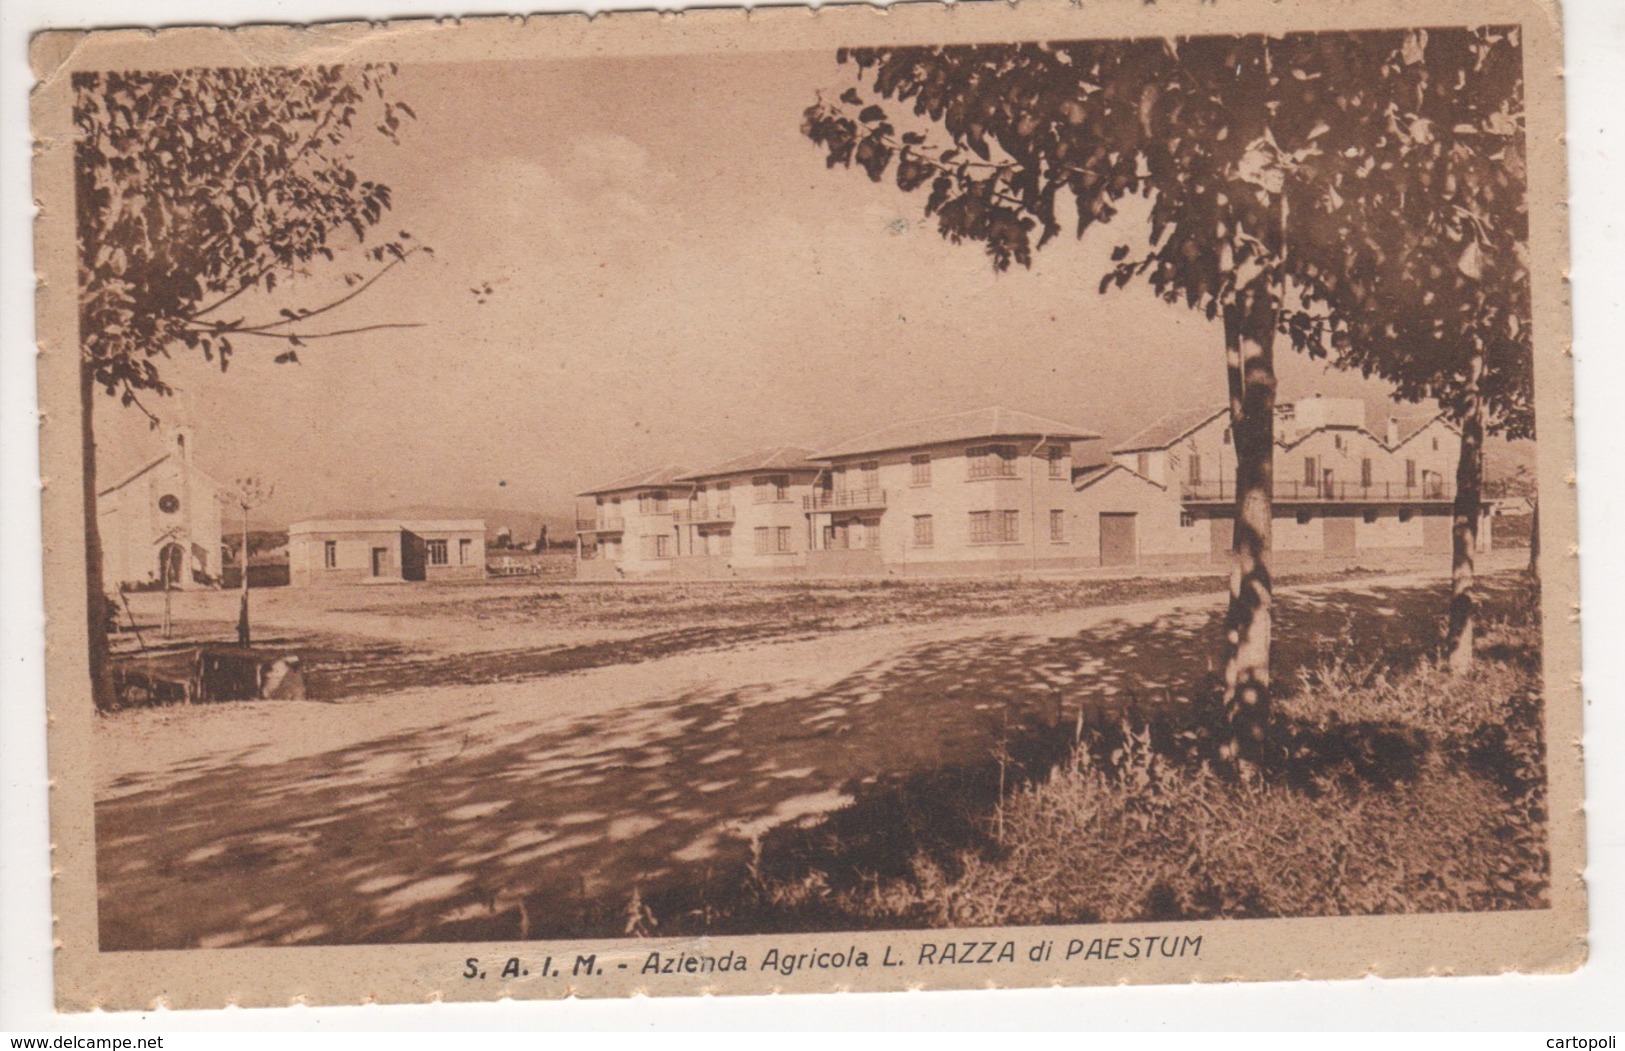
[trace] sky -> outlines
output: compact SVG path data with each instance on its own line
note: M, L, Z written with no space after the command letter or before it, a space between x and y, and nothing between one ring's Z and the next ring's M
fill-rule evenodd
M1143 239L1143 220L1132 209L1080 240L1065 235L1037 254L1033 268L996 274L979 245L949 245L923 215L924 199L850 169L826 169L820 150L800 134L801 111L822 91L837 95L852 75L827 51L621 59L407 66L392 86L417 114L395 145L368 133L355 143L355 169L393 188L393 207L380 231L432 246L326 319L343 328L389 322L416 326L309 343L294 366L272 363L281 344L243 339L226 374L178 348L162 368L177 394L149 405L165 421L191 427L197 461L219 481L253 474L275 482L275 498L253 518L262 527L329 513L425 504L570 514L575 493L639 468L678 462L699 469L763 445L821 445L899 420L1001 403L1122 438L1164 413L1225 399L1221 329L1193 311L1159 302L1143 285L1097 293L1114 245ZM108 398L97 407L98 475L104 484L160 451L144 417ZM1314 393L1367 398L1375 422L1389 390L1282 350L1277 356L1282 400ZM362 267L354 251L242 308L252 318L332 300L343 269Z

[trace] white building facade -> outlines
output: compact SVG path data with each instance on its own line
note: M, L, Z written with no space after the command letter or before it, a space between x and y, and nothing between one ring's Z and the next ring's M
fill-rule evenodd
M165 452L97 493L97 510L105 586L111 591L122 587L166 585L177 589L218 586L223 561L220 486L194 463L190 430L180 428L164 431Z

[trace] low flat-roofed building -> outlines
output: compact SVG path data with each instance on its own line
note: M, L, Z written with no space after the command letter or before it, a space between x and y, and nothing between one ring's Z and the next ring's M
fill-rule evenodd
M380 518L376 519L318 519L296 522L289 526L289 568L291 585L309 587L401 582L482 580L485 576L485 526L483 520L411 520Z

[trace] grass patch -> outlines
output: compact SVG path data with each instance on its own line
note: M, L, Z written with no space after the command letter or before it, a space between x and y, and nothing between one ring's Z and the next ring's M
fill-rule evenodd
M667 920L660 933L908 928L1509 910L1546 907L1550 890L1538 630L1530 604L1503 586L1472 673L1456 678L1431 657L1398 663L1333 642L1281 692L1268 765L1239 776L1222 774L1209 758L1214 729L1197 718L1123 719L1105 726L1056 727L996 761L870 787L850 807L804 826L776 829L754 845L744 873L703 900L644 898L638 908Z

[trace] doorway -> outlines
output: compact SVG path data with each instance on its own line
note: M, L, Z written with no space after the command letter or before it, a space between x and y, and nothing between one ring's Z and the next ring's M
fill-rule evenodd
M1104 513L1100 513L1100 565L1105 566L1132 565L1137 562L1137 516L1133 513Z
M184 560L184 550L179 543L171 542L164 545L159 552L159 581L166 589L181 586Z

